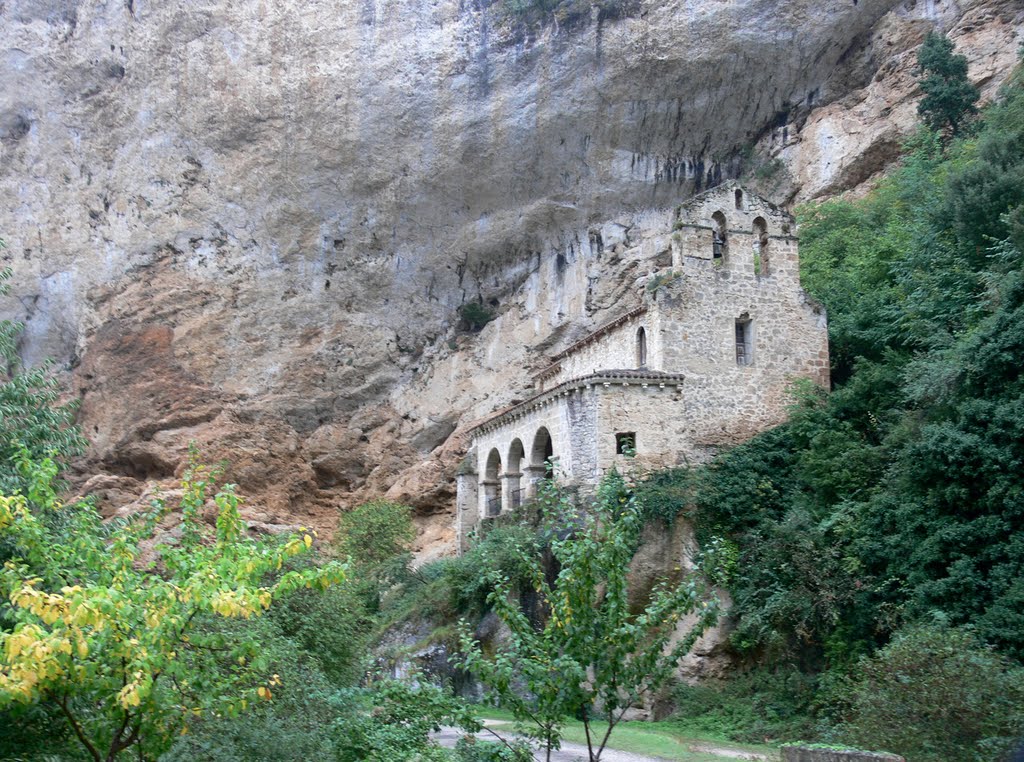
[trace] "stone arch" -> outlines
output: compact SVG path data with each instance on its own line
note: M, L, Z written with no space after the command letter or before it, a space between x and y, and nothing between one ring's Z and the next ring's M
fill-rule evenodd
M647 340L645 328L642 326L638 328L636 335L636 364L637 368L644 368L647 364Z
M497 448L492 448L487 458L484 471L484 479L482 483L484 488L484 515L489 517L498 515L501 511L502 504L501 469L501 457Z
M531 450L530 463L531 466L543 466L554 456L553 441L551 435L547 428L542 425L535 434Z
M763 217L758 216L754 219L752 228L753 236L753 245L755 270L755 274L761 276L765 276L769 274L770 249L767 222Z
M509 508L513 509L517 508L522 504L524 495L521 480L525 450L521 440L517 438L511 442L506 463L506 492Z
M713 259L717 261L721 261L725 259L728 250L727 231L727 221L723 212L720 209L712 214L712 247Z
M536 496L539 482L551 476L552 465L551 461L554 456L553 440L547 428L542 426L538 430L534 436L529 456L529 465L527 469L528 478L527 493L530 497Z

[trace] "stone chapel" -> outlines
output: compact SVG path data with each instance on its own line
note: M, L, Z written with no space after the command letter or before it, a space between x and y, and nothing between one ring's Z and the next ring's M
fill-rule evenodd
M534 378L534 394L523 402L494 414L472 428L468 453L457 479L457 541L461 551L468 532L480 522L513 509L535 495L537 483L551 471L563 482L582 487L595 485L609 468L627 466L627 458L648 469L704 461L723 446L739 443L784 420L791 399L787 391L795 379L806 378L827 386L829 367L825 311L800 289L797 230L792 216L734 183L725 183L680 205L671 231L663 231L661 247L641 244L622 254L623 262L639 258L649 274L639 304L558 353Z

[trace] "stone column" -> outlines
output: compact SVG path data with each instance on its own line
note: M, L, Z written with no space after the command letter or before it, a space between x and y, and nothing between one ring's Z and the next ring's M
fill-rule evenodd
M467 535L478 525L480 518L478 487L478 475L474 472L466 472L457 474L456 521L456 546L457 552L460 556L467 548Z
M542 465L539 466L533 465L525 468L524 470L526 477L526 487L524 495L526 499L533 499L537 497L539 482L546 477L546 468Z
M520 491L522 474L517 472L504 474L504 488L502 491L502 510L505 511L513 510L519 507L524 500L524 494Z
M485 480L480 482L482 489L482 502L480 514L482 518L488 518L498 515L501 509L501 485L500 481L489 481Z

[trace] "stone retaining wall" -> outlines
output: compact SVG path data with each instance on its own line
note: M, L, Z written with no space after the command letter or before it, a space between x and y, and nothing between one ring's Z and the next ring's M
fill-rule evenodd
M870 752L855 750L826 749L803 746L782 746L781 753L783 762L905 762L904 757L893 754Z

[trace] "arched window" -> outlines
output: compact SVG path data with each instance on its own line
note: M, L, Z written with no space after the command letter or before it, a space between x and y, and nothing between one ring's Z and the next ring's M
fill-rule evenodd
M501 469L501 460L499 451L495 448L490 451L487 459L484 474L485 516L492 517L500 514L502 505L502 492L500 479Z
M554 456L552 439L547 428L541 427L537 432L534 438L533 445L531 449L530 462L530 467L542 467L546 470L550 470L550 459Z
M510 447L507 462L506 476L509 507L513 509L517 508L522 504L524 495L521 485L522 468L525 452L521 440L517 438L512 443Z
M640 327L637 331L636 338L636 362L637 368L644 368L647 364L647 347L646 332L644 327Z
M759 216L753 220L753 242L754 264L755 274L759 276L766 276L769 272L769 239L768 235L767 224L764 218Z
M553 477L551 460L554 454L552 438L547 428L541 426L534 436L529 454L528 465L525 470L527 475L526 496L531 497L536 497L538 493L538 486L544 479Z
M735 208L738 210L742 210L743 206L743 191L740 189L735 189Z
M712 248L714 260L723 260L727 252L727 225L724 213L720 211L716 211L712 216Z

